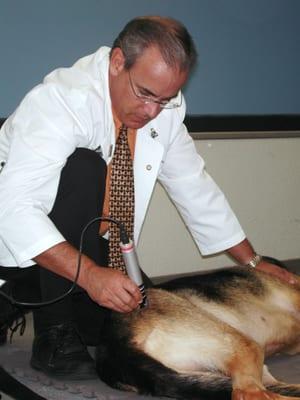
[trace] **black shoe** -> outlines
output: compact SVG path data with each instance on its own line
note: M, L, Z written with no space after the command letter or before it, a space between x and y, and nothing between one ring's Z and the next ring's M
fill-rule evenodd
M26 326L25 311L21 308L11 304L8 299L0 295L0 345L4 345L7 341L8 331L10 331L10 338L11 340L13 335L20 327L20 335L23 335ZM12 293L11 286L10 282L6 282L0 287L0 291L11 297Z
M33 344L31 361L30 363L33 368L39 370L52 377L73 380L83 380L96 378L95 364L86 347L72 322L53 326L35 337Z
M0 346L5 344L7 340L7 333L8 331L6 325L2 325L0 328Z

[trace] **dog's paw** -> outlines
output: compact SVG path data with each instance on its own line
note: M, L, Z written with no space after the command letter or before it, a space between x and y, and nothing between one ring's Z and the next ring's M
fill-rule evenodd
M255 390L251 391L248 390L234 389L232 393L232 400L300 400L300 398L298 397L290 397L282 396L278 394L265 390Z

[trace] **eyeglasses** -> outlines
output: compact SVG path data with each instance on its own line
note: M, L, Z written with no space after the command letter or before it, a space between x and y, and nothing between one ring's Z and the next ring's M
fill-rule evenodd
M172 109L180 107L182 103L182 95L180 90L177 95L174 97L168 100L159 100L153 97L145 95L139 94L137 88L135 88L131 77L130 70L128 70L128 73L130 85L133 93L136 98L145 104L154 103L159 105L161 109Z

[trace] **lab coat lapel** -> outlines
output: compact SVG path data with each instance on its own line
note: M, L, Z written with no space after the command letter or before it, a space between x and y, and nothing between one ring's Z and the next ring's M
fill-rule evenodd
M135 148L134 167L135 191L135 219L134 228L135 242L137 243L148 206L151 196L158 174L164 150L163 145L153 136L153 131L149 126L138 131Z

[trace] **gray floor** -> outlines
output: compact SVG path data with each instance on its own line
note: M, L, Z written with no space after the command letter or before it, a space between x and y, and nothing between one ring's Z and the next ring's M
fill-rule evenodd
M2 394L2 399L5 400L13 400L11 397L4 394Z
M32 337L32 322L30 314L27 320L27 329L22 337L15 335L12 342L0 347L0 356L1 364L10 374L36 392L50 400L83 400L87 399L106 400L145 399L148 397L138 395L131 393L127 393L111 389L103 383L98 380L79 382L64 382L51 379L42 374L31 369L29 365ZM274 357L267 362L271 371L275 377L281 380L292 383L300 383L300 355L296 356L284 356L280 355ZM300 272L300 263L296 262L290 262L289 265L294 271ZM7 396L2 394L2 400L12 400ZM91 353L94 349L90 349Z

